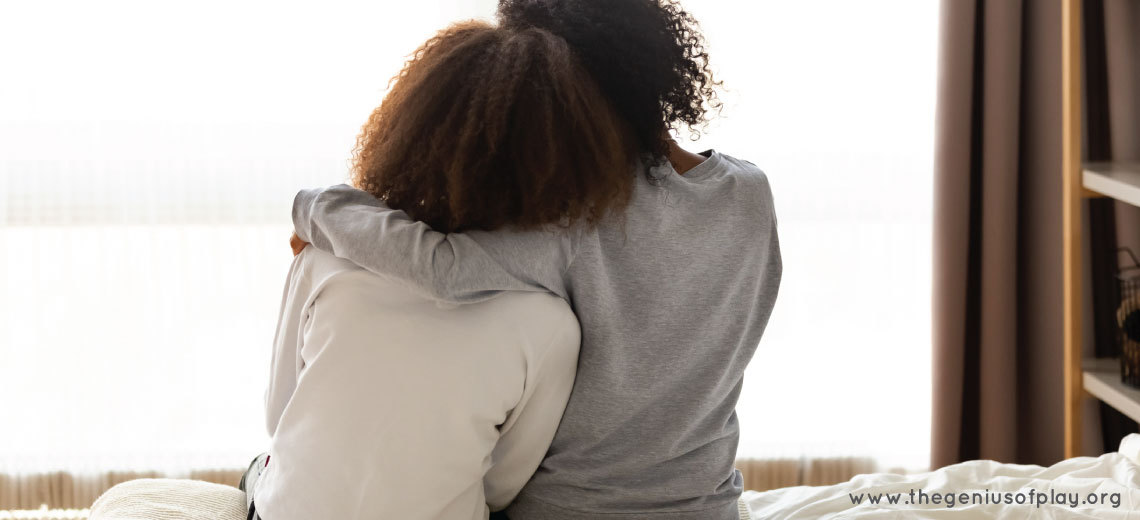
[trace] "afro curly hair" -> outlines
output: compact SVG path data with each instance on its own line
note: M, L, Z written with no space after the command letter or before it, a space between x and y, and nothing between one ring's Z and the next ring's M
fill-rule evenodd
M476 21L457 23L439 32L416 51L393 82L389 93L363 126L353 153L353 184L441 232L507 228L534 229L583 221L592 226L611 212L619 212L628 203L636 177L631 173L640 155L624 121L563 39L538 27L511 29Z
M567 42L630 128L642 153L650 155L655 165L665 160L669 148L662 132L684 124L696 135L706 126L709 109L719 110L721 106L716 90L722 84L715 80L710 69L705 40L694 17L673 0L500 0L497 12L500 23L507 27L537 27L558 35Z

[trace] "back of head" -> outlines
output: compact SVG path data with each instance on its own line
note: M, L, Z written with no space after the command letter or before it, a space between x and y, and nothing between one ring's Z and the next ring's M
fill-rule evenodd
M637 148L625 124L562 38L536 27L498 27L479 22L461 22L442 31L418 49L394 81L389 94L365 124L354 151L353 182L357 186L440 231L487 230L508 226L525 229L581 221L593 223L627 203L632 190Z
M694 132L707 121L706 111L720 107L715 90L719 83L714 80L710 70L704 40L696 20L674 0L499 0L498 15L503 26L516 28L535 27L547 30L565 39L594 77L634 133L642 153L649 153L658 164L667 156L667 142L662 139L663 130L685 124Z

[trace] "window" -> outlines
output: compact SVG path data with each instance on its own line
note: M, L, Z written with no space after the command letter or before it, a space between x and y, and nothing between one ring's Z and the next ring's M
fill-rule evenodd
M780 457L871 456L884 468L924 469L928 465L930 432L931 256L933 146L938 12L936 0L816 1L812 2L687 0L685 4L702 24L714 63L728 90L723 115L693 149L713 148L754 162L768 173L776 202L784 266L780 295L759 350L748 371L738 409L742 432L739 455L759 458Z
M320 5L217 1L182 4L118 1L92 3L69 0L11 4L0 22L0 67L7 72L0 95L0 352L0 406L6 418L0 433L0 471L155 469L240 466L266 445L261 401L281 289L289 263L289 204L297 188L343 182L356 132L409 52L449 20L492 16L493 0L440 0L404 4L397 10L382 2L327 2ZM692 149L710 148L750 160L768 171L778 204L785 269L781 298L746 382L739 409L743 456L871 455L890 465L925 466L929 433L929 321L931 182L936 15L935 0L846 2L685 0L708 34L712 59L727 87L725 114Z

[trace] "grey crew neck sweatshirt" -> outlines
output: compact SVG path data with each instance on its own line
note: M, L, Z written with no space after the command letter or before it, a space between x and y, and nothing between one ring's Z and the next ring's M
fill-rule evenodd
M742 480L733 465L740 431L735 411L745 369L755 352L777 297L782 268L772 195L766 175L752 164L709 149L707 159L681 176L668 164L649 169L655 181L639 174L631 203L624 212L587 231L580 226L556 230L438 233L361 191L343 185L299 192L294 202L293 219L299 238L374 272L400 280L427 296L452 303L487 299L504 290L546 290L569 300L583 328L577 377L559 428L543 463L507 511L512 520L577 520L609 517L684 520L737 519Z

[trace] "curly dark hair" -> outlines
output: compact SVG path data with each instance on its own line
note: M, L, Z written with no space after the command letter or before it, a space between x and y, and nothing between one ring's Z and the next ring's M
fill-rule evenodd
M364 126L353 151L352 184L439 231L490 230L506 226L524 229L583 221L592 226L609 213L623 209L632 192L639 151L628 127L563 39L541 28L495 26L474 21L455 24L437 34L418 49L392 83L389 93Z
M708 121L708 109L719 110L721 106L716 90L720 86L711 73L705 42L697 21L674 0L499 0L498 15L501 25L514 28L535 27L547 30L565 39L579 56L626 122L630 125L642 152L651 155L654 163L664 162L667 152L667 144L662 135L666 128L676 129L678 124L685 124L697 136Z

